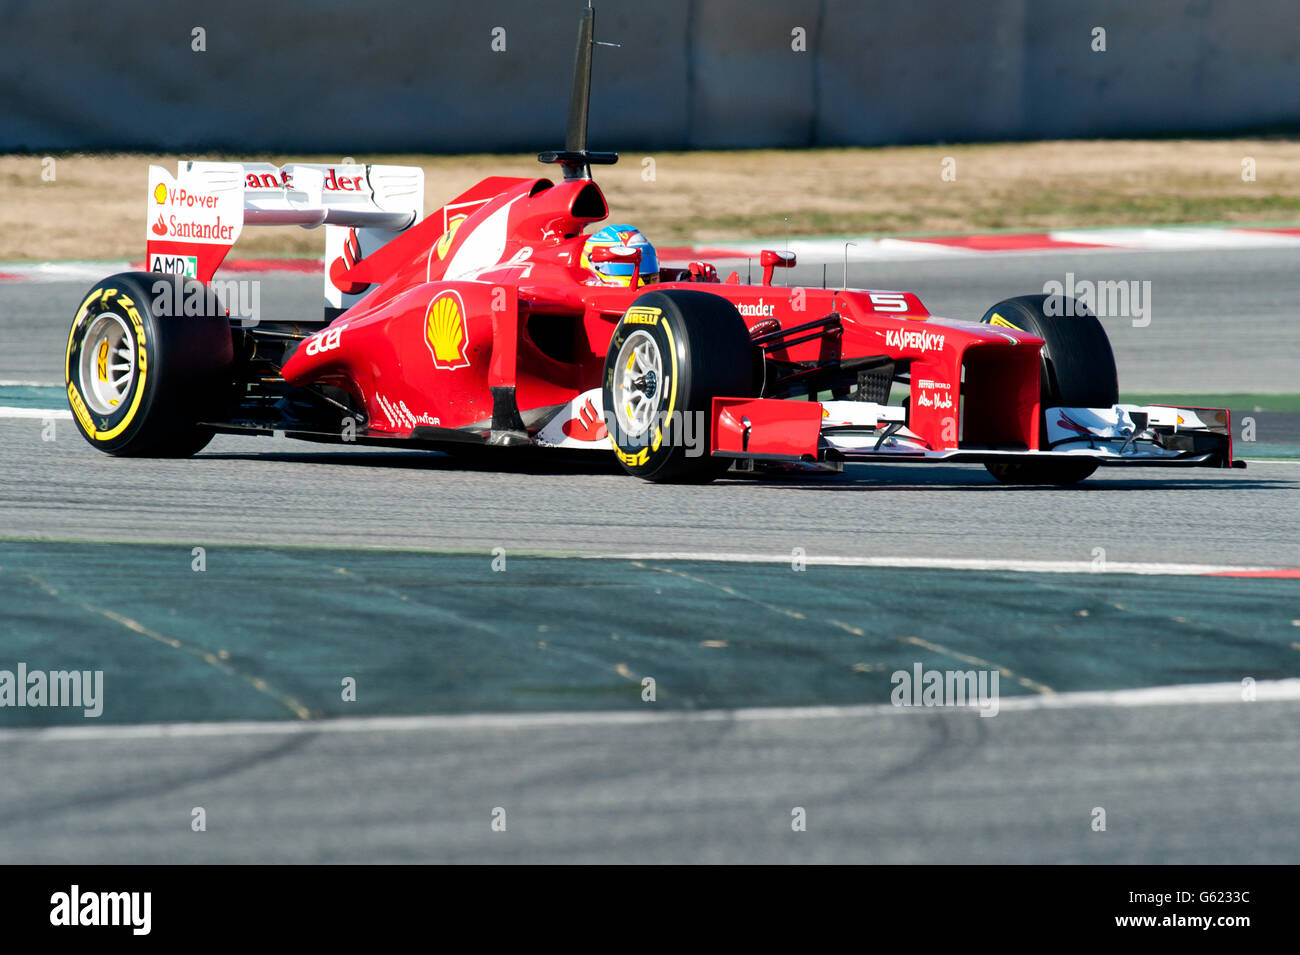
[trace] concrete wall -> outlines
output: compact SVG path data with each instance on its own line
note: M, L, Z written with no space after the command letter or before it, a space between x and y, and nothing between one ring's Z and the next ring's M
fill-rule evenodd
M597 37L623 46L596 50L591 128L592 148L799 146L1230 132L1267 128L1300 128L1300 4L1287 0L599 0ZM560 147L580 0L432 0L301 0L297 2L184 0L119 4L81 0L0 0L0 150L122 149L374 153L393 150L484 151ZM1092 29L1105 28L1107 51L1092 51ZM206 30L206 53L191 50L194 27ZM806 30L807 52L791 50L794 28ZM505 52L492 51L493 27L505 27Z

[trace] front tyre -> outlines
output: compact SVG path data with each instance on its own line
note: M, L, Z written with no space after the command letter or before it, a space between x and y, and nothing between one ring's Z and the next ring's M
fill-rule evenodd
M688 290L670 290L640 295L623 316L610 341L603 377L603 400L611 443L622 465L629 473L655 482L704 482L716 478L732 463L727 459L710 457L713 397L751 397L754 385L753 347L744 321L732 302L711 293Z
M226 311L210 288L190 277L158 273L123 273L99 282L81 304L70 331L65 362L65 387L76 426L90 444L105 453L124 456L182 457L192 455L206 446L215 432L200 423L221 412L228 398L233 360L233 340Z
M1112 350L1104 328L1092 312L1073 299L1036 294L1004 300L985 313L980 322L1026 331L1043 339L1040 381L1041 405L1043 412L1052 407L1110 407L1118 402L1117 372ZM1007 484L1069 485L1084 481L1099 465L1093 460L1025 459L986 464L986 468L999 482ZM1040 433L1046 441L1045 419L1040 424Z

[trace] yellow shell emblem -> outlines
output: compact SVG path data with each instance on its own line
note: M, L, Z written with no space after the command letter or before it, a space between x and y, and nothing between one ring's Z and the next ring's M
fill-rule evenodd
M465 367L470 364L467 354L467 331L465 323L463 303L455 291L442 293L431 302L426 314L425 327L426 341L433 356L435 367L447 370Z
M158 183L155 188L154 193L155 201L159 204L165 204L167 196L166 186L162 183Z
M455 237L457 231L466 218L463 214L451 219L447 230L439 239L436 245L436 251L439 259L444 259Z

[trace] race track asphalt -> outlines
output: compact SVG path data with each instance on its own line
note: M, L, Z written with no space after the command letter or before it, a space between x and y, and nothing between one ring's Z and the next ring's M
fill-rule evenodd
M447 455L324 447L286 439L219 437L197 459L181 461L110 458L92 450L67 420L55 422L55 441L44 441L42 420L0 420L0 468L6 496L0 506L6 537L179 542L194 546L222 543L369 546L559 554L728 553L787 559L800 546L808 556L883 556L1092 560L1101 547L1107 560L1279 566L1300 566L1297 526L1300 465L1287 461L1256 461L1246 470L1106 469L1077 489L1001 487L980 466L875 465L849 468L841 475L755 479L739 476L702 487L657 486L630 480L610 463L577 464L552 458L534 464L468 466Z
M308 445L280 439L221 438L191 462L109 459L86 446L68 420L56 420L53 441L40 418L0 418L0 622L14 663L105 669L106 717L74 722L67 712L0 710L0 835L7 861L955 861L1300 862L1295 701L1009 709L986 721L972 712L879 707L803 714L783 707L883 705L896 667L1005 669L1004 696L1029 699L1071 692L1300 677L1300 585L1294 579L1140 576L1105 569L1134 562L1300 567L1300 464L1259 460L1246 471L1107 471L1077 490L1000 488L980 468L880 466L829 477L737 478L694 489L640 485L601 463L558 461L466 465L444 456ZM1000 297L1036 290L1050 277L1152 281L1152 324L1107 320L1125 389L1148 392L1295 392L1294 263L1291 253L1117 253L854 265L852 284L917 290L934 312L974 318ZM84 285L0 283L0 382L57 385L67 323ZM817 565L834 557L1094 562L1093 575ZM301 719L294 702L316 717L448 714L443 722L337 731ZM316 307L317 278L265 278L262 309ZM648 673L667 675L652 719L638 693ZM136 725L210 720L181 739ZM355 711L332 691L352 672L362 677ZM598 560L592 555L671 552L698 559ZM716 553L766 559L767 565L698 560ZM190 832L190 810L207 808L209 832ZM792 807L808 809L808 832L791 832ZM493 808L507 809L507 832L490 830ZM820 281L820 266L803 266L791 281ZM1088 825L1100 805L1111 819L1106 833ZM208 570L192 571L192 548L204 547ZM803 573L788 565L796 547L812 562ZM773 707L758 718L735 715L738 707ZM509 569L490 569L498 547Z
M613 722L543 725L450 724L407 730L71 740L0 739L6 773L0 779L0 824L7 862L471 862L1290 863L1300 858L1295 790L1300 777L1294 734L1300 703L1009 712L987 720L966 712L913 710L803 718L691 720L625 725ZM207 831L190 830L195 807L206 810ZM797 806L806 812L806 832L791 828ZM1096 809L1105 810L1106 831L1092 829Z

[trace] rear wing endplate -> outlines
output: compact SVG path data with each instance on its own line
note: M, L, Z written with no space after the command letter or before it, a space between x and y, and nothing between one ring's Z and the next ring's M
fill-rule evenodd
M418 167L365 164L288 164L181 161L174 178L161 166L150 165L146 246L147 268L151 271L180 273L209 282L246 225L295 225L307 228L326 226L324 281L325 305L343 309L359 299L367 288L338 278L356 263L423 218L424 172Z

